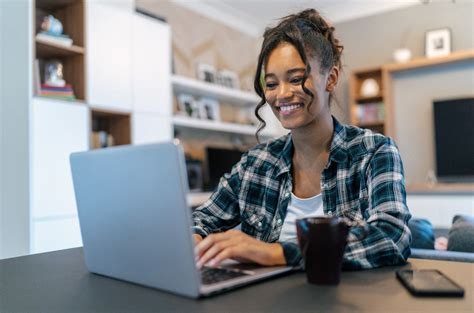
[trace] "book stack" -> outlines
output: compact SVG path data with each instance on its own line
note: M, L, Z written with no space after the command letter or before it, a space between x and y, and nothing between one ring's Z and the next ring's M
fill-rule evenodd
M363 124L364 123L382 122L385 117L384 102L376 102L372 103L361 104L356 107L356 114L358 122Z
M73 42L72 37L71 39L68 35L62 34L60 34L60 35L48 32L41 32L36 35L37 40L49 43L61 45L66 46L72 46Z
M39 92L39 96L41 96L58 99L63 100L68 100L72 101L76 99L71 85L67 83L64 87L60 87L52 86L45 84L41 84Z

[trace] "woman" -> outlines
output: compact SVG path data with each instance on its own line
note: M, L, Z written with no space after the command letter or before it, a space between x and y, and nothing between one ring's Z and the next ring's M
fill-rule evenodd
M258 145L243 155L230 174L225 174L210 199L193 212L197 266L214 266L229 258L245 262L252 262L264 265L285 265L302 266L303 262L296 238L295 219L313 214L341 216L367 224L369 231L364 239L349 243L344 254L344 268L358 269L403 263L410 254L411 235L407 225L410 215L406 203L402 162L397 148L391 139L367 130L341 124L330 114L330 100L339 78L342 48L334 36L334 29L312 8L286 17L276 26L266 30L258 62L254 88L262 99L256 108L256 115L265 127L265 123L258 114L259 109L267 102L284 128L291 130L289 134L269 143ZM241 222L241 231L232 229Z

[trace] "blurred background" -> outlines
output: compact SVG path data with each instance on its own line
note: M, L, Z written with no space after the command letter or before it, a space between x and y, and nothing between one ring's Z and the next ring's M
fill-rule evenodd
M253 90L256 63L265 27L275 25L280 17L308 8L315 8L336 28L336 36L344 47L342 76L339 82L333 112L340 121L382 133L393 138L399 147L405 166L408 205L414 217L426 219L435 230L434 235L447 237L454 215L474 216L474 35L474 5L473 1L331 0L294 1L182 0L0 0L0 258L4 258L82 246L69 165L69 153L118 145L148 143L179 138L185 149L190 193L188 197L190 206L196 207L207 199L223 173L227 172L244 151L257 143L255 134L258 124L253 112L260 99ZM267 124L260 137L261 142L286 134L267 106L262 111Z

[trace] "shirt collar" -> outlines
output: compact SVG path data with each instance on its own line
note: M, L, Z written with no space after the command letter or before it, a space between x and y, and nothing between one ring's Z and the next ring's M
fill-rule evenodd
M342 163L348 159L349 152L347 149L346 134L346 130L344 125L342 125L333 115L333 124L334 128L333 132L333 136L331 144L328 165L329 166L330 162L333 161L338 163ZM280 155L280 157L276 164L278 169L277 176L290 171L292 162L293 148L294 150L291 134L290 132L286 137L284 146Z

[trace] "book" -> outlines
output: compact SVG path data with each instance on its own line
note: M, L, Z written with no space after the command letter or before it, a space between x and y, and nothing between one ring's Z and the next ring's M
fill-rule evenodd
M44 42L66 46L72 46L73 42L72 38L66 35L52 35L48 33L45 32L41 32L36 35L36 39L37 39Z

